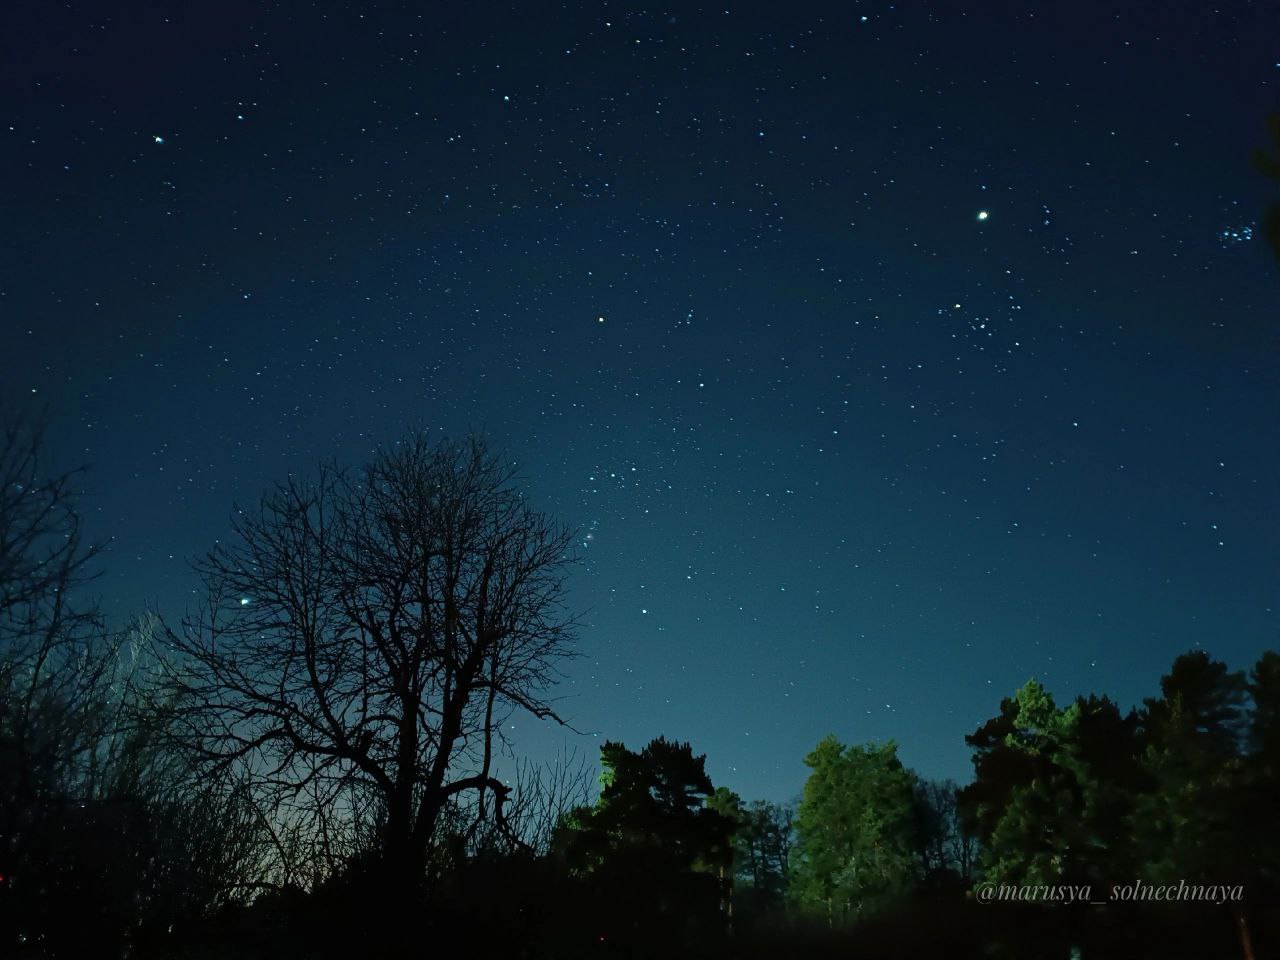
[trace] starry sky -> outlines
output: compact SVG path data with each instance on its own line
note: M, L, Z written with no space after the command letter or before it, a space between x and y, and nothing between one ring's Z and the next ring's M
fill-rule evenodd
M747 796L786 800L803 785L803 756L828 731L849 742L896 737L904 760L928 776L969 778L966 735L1031 675L1062 697L1093 690L1131 704L1152 693L1173 656L1199 644L1239 668L1278 640L1280 270L1253 234L1269 187L1248 163L1280 101L1280 8L1268 3L761 3L646 7L615 3L101 3L10 0L0 12L0 396L49 409L59 461L90 464L84 503L92 536L112 539L97 588L109 613L122 619L151 605L175 619L194 595L187 562L227 533L232 506L330 455L354 463L418 425L456 436L478 428L517 457L533 500L581 532L569 600L582 616L578 659L566 666L560 707L583 737L516 719L512 735L533 757L668 734L706 753L712 778Z

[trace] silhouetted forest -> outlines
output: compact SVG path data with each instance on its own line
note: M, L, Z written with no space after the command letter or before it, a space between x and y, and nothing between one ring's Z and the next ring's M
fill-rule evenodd
M1276 184L1280 184L1280 113L1269 118L1268 127L1270 138L1269 149L1260 149L1255 153L1254 161L1259 170ZM1260 221L1260 232L1280 262L1280 200L1273 200L1265 210Z
M1267 957L1280 946L1280 655L1268 652L1245 674L1195 650L1176 659L1150 698L1133 711L1090 693L1061 706L1034 680L993 706L993 717L969 734L975 777L967 787L924 779L901 764L894 744L846 744L829 735L804 759L810 773L794 805L745 799L712 781L691 744L660 738L637 749L612 741L601 747L599 784L573 755L543 768L520 762L501 730L516 711L559 722L548 691L574 636L563 593L570 533L526 503L508 463L476 438L455 444L412 436L355 470L329 463L308 479L290 478L236 516L230 536L199 562L201 601L180 625L147 614L125 628L110 624L91 601L100 553L85 540L75 498L78 474L48 471L38 428L10 423L0 448L0 927L5 957L349 957L464 948L469 956Z

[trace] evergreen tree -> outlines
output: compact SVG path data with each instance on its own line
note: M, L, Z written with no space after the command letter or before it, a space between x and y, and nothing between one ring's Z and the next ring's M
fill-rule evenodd
M1270 151L1258 150L1254 156L1255 165L1268 177L1280 185L1280 114L1269 118L1268 127L1272 142ZM1264 212L1261 223L1261 233L1271 247L1277 258L1280 259L1280 200L1272 202Z
M984 847L979 861L987 880L1015 884L1105 883L1114 876L1123 876L1132 856L1128 839L1128 817L1141 776L1138 765L1137 715L1122 716L1115 704L1106 698L1079 698L1067 708L1059 710L1050 694L1034 679L1002 702L1001 713L965 739L975 750L975 781L960 793L961 813Z
M614 741L601 747L602 791L594 807L576 810L565 820L556 842L557 851L574 876L587 882L601 909L600 923L615 937L624 931L627 938L661 939L668 933L712 931L728 913L734 825L731 794L718 794L705 771L705 756L695 756L689 744L659 738L637 753Z
M1245 765L1242 749L1246 727L1243 706L1248 689L1243 673L1228 671L1226 665L1200 651L1179 656L1161 683L1162 697L1147 699L1144 764L1151 779L1151 789L1142 793L1135 810L1132 829L1139 845L1141 875L1155 883L1246 885L1245 868L1253 853L1255 841L1245 786ZM1233 904L1245 957L1252 957L1251 933L1244 904Z

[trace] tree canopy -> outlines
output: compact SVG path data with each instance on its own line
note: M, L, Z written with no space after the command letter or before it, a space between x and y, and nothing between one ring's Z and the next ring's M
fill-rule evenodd
M199 565L207 593L204 608L167 639L178 654L168 674L172 722L181 744L208 768L249 770L260 800L278 821L305 825L303 866L340 863L371 848L402 887L419 883L445 815L470 797L477 819L491 811L501 826L508 789L492 768L504 718L515 710L556 719L546 693L572 636L572 622L563 609L563 577L569 558L570 533L531 507L514 484L514 468L475 438L457 444L416 434L380 452L359 471L328 465L310 479L292 477L268 492L255 509L236 511L233 538L215 548Z
M826 913L829 918L841 921L873 911L906 892L914 868L917 824L914 815L914 778L898 760L895 743L845 747L833 736L827 736L804 760L810 771L795 819L796 841L791 890L794 902Z

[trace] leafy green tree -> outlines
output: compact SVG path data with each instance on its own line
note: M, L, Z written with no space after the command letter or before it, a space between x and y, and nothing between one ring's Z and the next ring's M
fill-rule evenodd
M915 830L913 778L897 757L895 743L844 746L833 736L827 736L804 760L810 771L795 821L797 840L789 896L801 907L823 913L832 924L870 917L909 891L914 875Z

